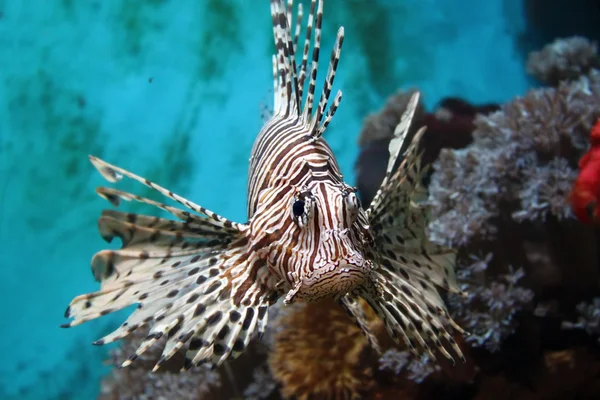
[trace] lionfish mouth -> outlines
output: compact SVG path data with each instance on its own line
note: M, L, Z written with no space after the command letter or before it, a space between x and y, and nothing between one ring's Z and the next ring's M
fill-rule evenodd
M284 304L291 304L296 300L301 299L307 302L314 302L322 299L326 297L341 298L356 287L363 283L368 277L368 272L371 268L367 260L363 259L359 262L353 259L351 262L344 260L322 266L311 271L297 280L293 288L289 291L284 299Z

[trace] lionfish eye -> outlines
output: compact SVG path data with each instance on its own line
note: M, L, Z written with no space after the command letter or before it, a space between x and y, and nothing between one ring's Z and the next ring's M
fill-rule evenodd
M293 203L292 210L295 217L300 217L304 214L305 208L305 201L303 200L297 200Z

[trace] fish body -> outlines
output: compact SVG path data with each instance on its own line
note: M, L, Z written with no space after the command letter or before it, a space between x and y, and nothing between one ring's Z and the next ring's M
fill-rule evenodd
M600 120L598 120L590 132L590 148L581 158L579 162L579 167L580 171L577 177L570 195L570 202L573 210L577 218L581 221L587 224L600 222Z
M267 326L268 308L281 298L286 305L296 301L315 302L328 297L336 300L363 330L373 347L378 348L358 301L362 297L383 321L392 338L416 352L420 349L432 355L435 349L453 361L449 348L463 360L463 355L446 328L449 324L462 331L450 318L435 286L458 292L453 265L455 252L429 242L426 237L427 209L418 202L424 193L420 183L423 172L417 148L424 129L420 129L408 146L403 145L418 102L418 93L413 96L390 144L390 158L384 181L369 207L363 209L354 187L345 183L332 150L322 136L341 102L340 91L327 109L344 38L344 28L339 29L318 103L315 96L324 0L311 2L300 66L295 59L303 12L300 4L293 36L291 28L293 1L270 0L276 52L273 58L274 112L258 134L251 153L248 180L248 222L235 223L140 176L91 156L90 161L110 183L127 177L153 189L184 208L172 206L112 188L99 187L96 192L116 206L124 200L150 204L174 216L174 220L105 209L99 220L100 233L108 242L117 236L123 242L120 250L102 250L92 258L92 269L101 286L97 292L76 296L65 313L73 320L63 326L67 328L138 303L138 307L119 328L95 343L104 344L123 338L143 325L151 326L148 336L123 366L130 364L163 336L169 336L158 367L182 348L186 353L184 369L207 362L215 366L241 353L255 335L262 336ZM394 170L402 148L407 147L398 169ZM313 47L309 70L309 47Z

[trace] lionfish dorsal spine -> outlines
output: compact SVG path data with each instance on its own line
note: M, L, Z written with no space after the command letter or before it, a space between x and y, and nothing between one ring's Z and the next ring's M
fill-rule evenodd
M309 54L311 38L313 27L314 16L316 4L313 0L309 12L309 16L307 24L304 43L303 48L301 66L299 76L299 88L300 97L302 98L307 73L307 69ZM302 23L300 17L302 8L300 3L298 14L299 16L297 23L298 29Z
M292 11L293 1L288 1L286 10L280 0L271 0L271 7L276 54L274 58L274 86L275 90L274 99L274 109L275 115L287 117L297 117L307 124L313 138L318 139L323 133L331 121L341 101L342 93L338 91L329 110L325 112L329 99L336 73L344 37L344 31L343 27L339 29L331 56L329 67L318 104L315 104L315 93L322 28L323 0L312 0L310 10L300 68L297 67L295 56L300 33L303 13L303 7L299 5L295 28L293 37L291 31ZM301 112L300 108L303 102L304 86L307 74L309 52L313 27L314 35L311 70L306 98Z
M403 114L400 121L394 130L394 134L388 146L389 157L385 175L381 183L377 192L373 198L367 212L369 215L378 206L382 199L383 192L387 186L393 174L394 168L399 157L407 136L409 132L413 118L419 103L420 93L416 91L411 97ZM425 127L422 127L413 138L411 145L416 146L425 130Z
M283 99L282 108L286 117L293 113L299 115L299 106L300 100L297 89L298 85L293 40L290 33L287 11L284 12L280 1L271 0L271 11L273 23L273 33L276 49L276 58L279 75L281 79L279 89L282 93ZM283 111L280 109L275 111Z

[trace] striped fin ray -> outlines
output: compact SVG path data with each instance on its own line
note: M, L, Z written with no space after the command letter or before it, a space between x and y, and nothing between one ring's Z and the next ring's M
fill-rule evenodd
M268 306L273 303L275 298L271 292L259 292L257 288L254 295L246 297L239 306L233 307L227 304L228 300L215 303L211 308L224 310L222 314L216 311L217 317L212 317L211 326L194 326L199 329L193 334L186 353L184 369L208 363L214 366L219 365L228 358L237 358L245 349L256 333L260 339L265 332L268 319ZM268 273L265 266L263 273Z
M377 281L374 288L365 288L361 294L384 321L389 332L395 340L403 340L413 352L419 347L431 354L435 347L446 357L453 361L449 348L463 360L462 353L445 327L447 323L459 332L465 333L449 316L436 287L462 294L457 283L454 267L456 252L431 242L427 238L428 208L421 202L426 193L421 181L426 170L421 164L420 140L425 131L424 127L417 131L404 153L404 157L397 170L393 171L405 143L418 102L419 95L415 93L411 98L391 141L389 147L390 156L385 177L367 212L374 241L372 258L378 267L375 273Z
M401 121L396 129L396 137L391 141L398 140L395 144L390 144L390 159L387 172L378 194L371 204L369 217L374 237L376 253L380 255L378 262L400 274L407 279L412 276L431 282L453 292L462 294L458 286L454 267L455 251L428 241L426 231L429 219L427 206L419 203L425 192L421 182L426 169L421 167L421 155L418 151L418 146L425 129L420 129L414 136L397 171L390 175L408 131L411 119L418 102L418 96L414 94Z
M134 201L156 207L170 214L183 221L184 226L188 229L192 229L196 233L203 233L208 235L215 234L224 233L234 234L240 231L240 224L225 225L208 218L190 213L191 212L182 209L157 202L153 200L130 193L111 188L103 187L99 187L95 190L101 197L107 200L115 206L120 206L120 200L130 201ZM143 216L136 214L129 214L129 218L133 215L138 219ZM177 221L170 221L174 223Z
M172 231L187 229L195 233L204 233L208 231L217 234L222 233L227 233L229 230L215 229L213 225L204 225L204 221L199 218L196 223L191 219L187 219L184 221L179 221L153 216L123 212L115 210L104 210L102 213L102 217L109 217L116 220L131 223L144 228Z
M367 318L357 296L352 293L348 293L338 300L340 307L341 306L360 329L367 339L370 346L379 354L381 354L381 349L376 337L370 330Z
M97 292L78 296L71 303L66 313L67 317L75 318L67 326L73 326L121 309L137 302L150 304L168 294L174 289L185 287L193 279L193 275L212 265L216 265L218 259L213 255L226 251L234 238L229 236L225 238L209 240L195 234L184 231L175 231L155 230L149 234L147 228L112 218L104 215L99 221L100 230L106 240L110 241L115 236L121 237L123 244L120 250L102 250L94 255L91 262L94 275L101 283L101 289Z
M163 320L152 328L148 337L141 345L141 351L155 343L157 333L168 331L168 340L162 354L155 367L155 371L166 361L182 349L186 350L186 357L183 369L188 369L192 366L207 363L218 366L233 353L235 357L245 348L257 332L257 326L263 330L267 319L268 306L274 301L274 293L252 280L251 274L256 270L248 261L240 261L246 252L240 250L237 255L227 254L227 259L217 272L212 269L198 276L197 285L174 303L172 312ZM135 358L140 354L136 353L133 357ZM174 330L168 330L172 325Z
M407 214L407 218L394 225L380 227L375 236L375 246L378 250L379 258L378 262L386 268L394 271L402 276L408 281L414 279L425 280L452 292L465 295L459 288L454 267L456 256L456 250L435 244L427 239L426 230L428 221L426 208L420 205L410 204Z
M213 350L209 355L218 365L235 350L246 345L255 333L264 332L268 307L276 296L267 286L268 272L250 253L246 234L249 226L230 221L139 176L91 157L92 162L108 181L117 181L126 176L140 182L188 208L191 212L126 192L102 187L97 189L98 194L118 206L121 200L136 201L156 207L178 218L173 220L106 209L99 219L98 225L102 237L110 243L117 236L123 245L117 250L102 250L92 257L92 272L101 283L99 291L74 297L64 316L73 319L62 327L74 326L135 304L139 305L120 327L94 343L99 345L116 341L128 335L141 326L151 325L150 332L138 349L122 366L127 366L164 336L168 337L163 355L157 364L157 368L182 348L190 344L192 337L202 339ZM251 324L238 329L236 324L220 316L238 313L249 316L249 310L254 311L255 319L248 317ZM231 346L232 351L220 352L227 345ZM223 332L228 328L231 333L226 336Z
M301 100L298 93L297 66L296 66L293 40L291 36L290 27L291 9L292 4L289 4L290 10L284 9L281 0L271 0L271 13L273 21L273 34L277 53L276 58L279 76L281 78L279 90L282 94L282 103L276 109L276 113L283 113L284 116L292 115L299 116L299 109Z
M298 3L298 9L295 26L293 38L292 47L294 54L297 52L297 46L301 31L302 20L303 16L303 7L302 3ZM286 15L289 27L291 28L291 26L294 0L288 0L287 5ZM301 94L299 97L301 98Z
M128 335L140 327L151 324L150 332L138 349L122 366L128 366L163 336L169 336L162 356L157 363L156 369L186 345L191 345L192 338L202 341L211 352L204 352L204 358L212 358L214 365L219 365L233 352L241 352L256 332L263 333L267 319L267 309L276 295L260 283L260 279L266 279L267 270L261 271L247 259L246 241L243 235L229 244L219 243L208 244L203 248L195 246L189 251L179 251L168 241L161 237L155 241L155 247L148 245L142 261L137 250L130 250L127 244L122 250L100 252L95 256L93 264L112 262L116 270L130 272L112 275L102 282L102 288L97 292L79 296L72 301L65 315L74 319L64 327L73 326L137 303L138 307L121 326L95 343L99 345L113 342ZM112 230L121 222L123 231L132 232L131 223L114 220ZM142 240L128 242L124 241L133 247L141 246ZM238 322L235 314L244 315L244 319ZM167 235L174 231L163 231Z
M301 66L298 79L299 85L298 89L300 94L300 98L303 98L303 91L307 73L307 69L309 54L311 39L311 35L313 27L316 4L316 0L312 0L305 34L305 39L303 47ZM309 104L309 100L305 103L305 107Z
M314 26L314 37L310 78L307 95L302 113L303 122L308 123L311 134L316 140L322 135L332 119L342 99L342 92L338 91L329 109L325 112L333 85L341 52L344 36L344 27L339 28L329 64L329 68L318 105L314 103L322 27L323 0L312 0L310 10L300 68L298 68L295 59L295 55L300 34L300 28L303 12L302 6L299 4L295 30L293 37L290 28L292 17L291 7L294 1L288 1L288 9L285 9L281 0L271 0L271 8L274 36L277 53L274 60L278 77L274 79L274 85L277 89L274 97L275 105L275 114L286 117L290 115L300 117L300 107L303 100L303 90L306 78L312 30Z
M343 43L344 35L344 28L340 27L338 30L336 40L331 56L328 71L322 91L317 110L317 112L314 118L317 124L325 116L325 119L322 124L317 130L315 137L317 138L321 136L335 114L342 98L342 92L338 90L333 103L326 115L325 110L327 106L335 77Z
M317 72L318 72L318 63L320 51L320 45L322 30L323 2L319 0L317 8L316 19L314 13L315 0L311 1L311 9L310 18L313 19L314 39L311 66L311 71L306 101L303 112L306 121L313 114Z
M205 226L191 222L176 221L162 218L115 211L116 210L104 210L98 222L100 233L105 240L110 243L115 236L118 236L127 247L132 248L136 245L143 247L147 242L152 241L155 246L163 245L164 242L173 244L184 239L189 241L194 240L227 239L232 232L225 230L213 229L211 225Z
M404 343L414 355L419 355L418 349L425 350L432 358L436 358L432 349L436 348L440 353L454 364L456 360L449 350L465 362L464 355L452 336L445 328L444 322L448 321L450 325L462 333L465 333L449 316L442 300L434 287L423 281L417 282L407 282L401 277L389 270L380 270L375 273L376 281L373 287L362 287L357 290L383 321L389 334L399 346Z
M157 191L163 195L199 214L206 216L215 225L227 228L241 229L241 225L231 221L217 214L212 211L198 205L185 198L174 193L142 177L116 166L110 164L94 156L88 156L91 162L107 181L114 183L121 180L124 176L137 181L148 187Z
M398 192L402 192L409 200L413 190L409 192L402 190L407 188L407 183L415 186L417 182L410 182L414 175L420 173L420 158L417 154L418 144L425 130L425 127L421 128L414 137L410 145L405 154L406 156L399 168L394 174L393 171L409 131L417 107L419 103L420 92L415 92L411 97L403 114L399 123L394 130L394 136L390 142L388 147L389 153L389 158L385 176L367 211L369 215L386 209L381 201L393 202L397 199L390 199L389 193L384 193L390 191L390 181L393 175L394 181L401 180L404 187L400 188L397 182L393 182L391 186ZM409 182L404 182L405 178ZM407 189L413 189L411 186ZM403 201L401 205L406 204Z

